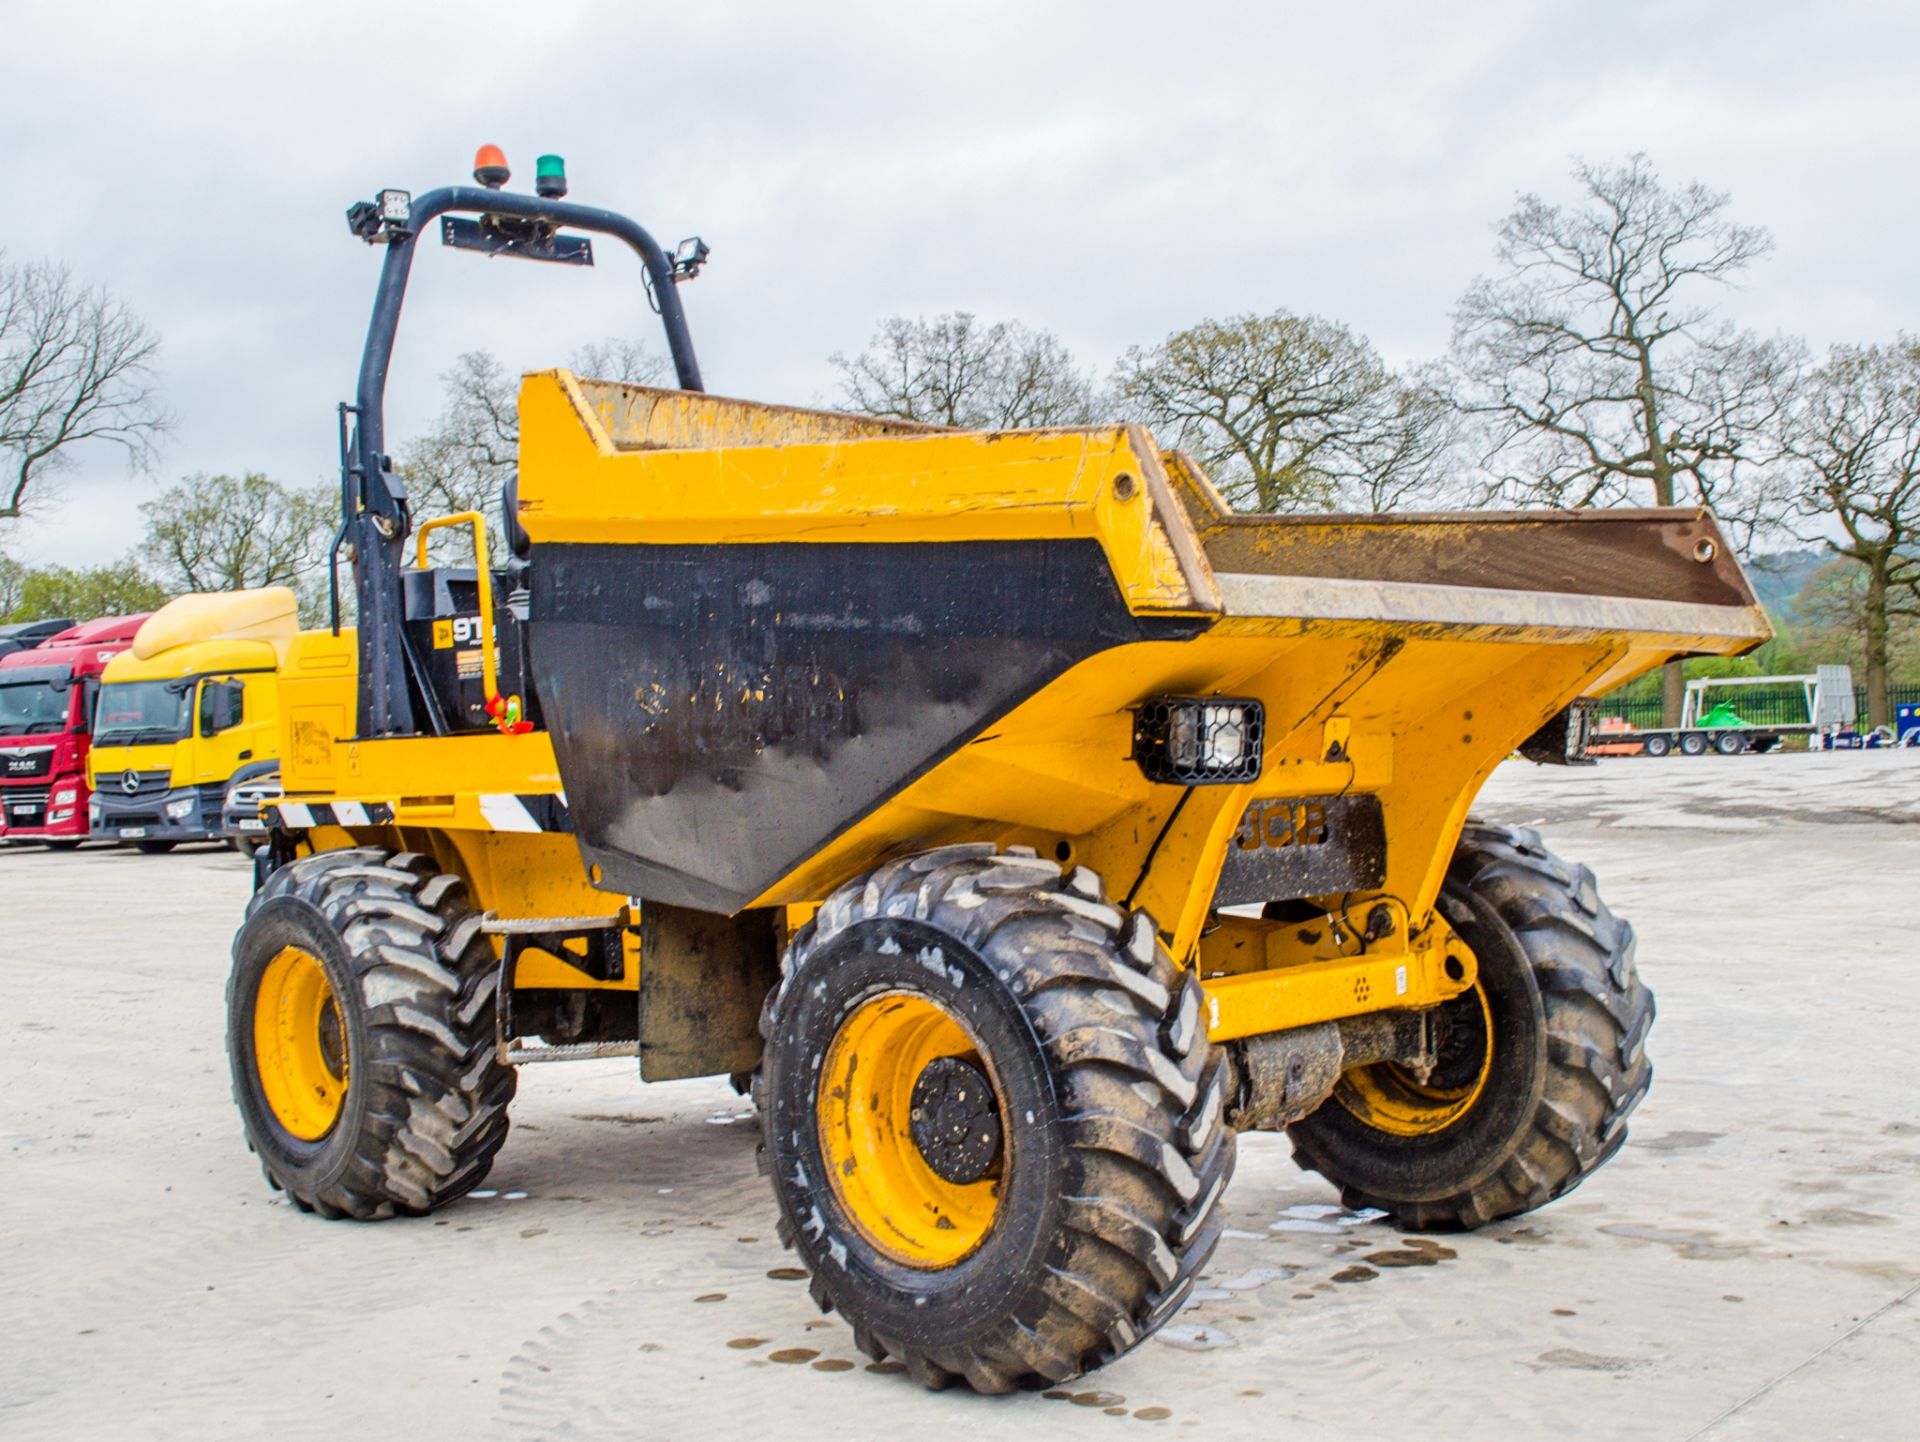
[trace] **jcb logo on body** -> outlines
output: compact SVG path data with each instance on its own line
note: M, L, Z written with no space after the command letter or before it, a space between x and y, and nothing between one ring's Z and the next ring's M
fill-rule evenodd
M1329 840L1329 832L1325 804L1318 802L1302 802L1287 800L1255 801L1248 807L1235 842L1241 850L1278 849L1296 846L1321 846Z
M482 638L481 618L477 615L437 619L433 626L433 642L436 649L448 649L457 646L478 645Z

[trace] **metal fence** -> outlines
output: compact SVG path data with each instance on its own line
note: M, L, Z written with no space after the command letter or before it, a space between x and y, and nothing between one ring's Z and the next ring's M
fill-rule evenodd
M1739 687L1708 693L1709 706L1724 698L1744 721L1759 726L1806 725L1809 720L1804 689L1797 685L1781 687ZM1619 716L1634 728L1656 728L1662 724L1662 704L1659 695L1636 699L1603 699L1593 705L1594 717ZM1920 684L1889 687L1889 707L1920 702ZM1853 690L1857 725L1865 726L1867 710L1867 689L1857 685Z

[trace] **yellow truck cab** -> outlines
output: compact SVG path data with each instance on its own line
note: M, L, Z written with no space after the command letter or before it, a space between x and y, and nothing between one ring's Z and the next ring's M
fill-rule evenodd
M232 782L271 769L280 753L279 673L298 632L296 599L285 586L181 596L160 609L138 630L130 648L108 665L102 677L88 772L93 791L92 835L135 843L142 851L164 852L180 842L221 838L223 801Z

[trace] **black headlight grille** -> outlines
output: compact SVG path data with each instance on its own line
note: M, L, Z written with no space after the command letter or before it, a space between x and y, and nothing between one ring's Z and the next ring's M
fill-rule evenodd
M1150 781L1175 785L1240 784L1256 779L1261 772L1265 709L1257 699L1234 697L1156 697L1144 702L1134 711L1133 758Z

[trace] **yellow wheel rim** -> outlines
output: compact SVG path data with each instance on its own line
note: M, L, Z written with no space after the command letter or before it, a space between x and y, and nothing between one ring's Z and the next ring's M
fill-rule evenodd
M1394 1062L1354 1068L1342 1075L1334 1098L1356 1117L1386 1134L1405 1137L1431 1135L1452 1126L1471 1110L1484 1091L1491 1070L1494 1038L1491 1010L1483 988L1479 985L1448 1006L1458 1008L1451 1017L1455 1026L1466 1025L1456 1044L1465 1043L1465 1053L1447 1060L1443 1043L1443 1065L1424 1083L1410 1071Z
M298 947L287 946L270 960L261 977L254 1005L254 1047L257 1072L265 1098L281 1126L296 1139L311 1141L325 1136L338 1119L347 1091L348 1051L344 1021L323 967L315 957Z
M985 1073L975 1041L955 1017L933 1001L914 994L893 991L867 1000L844 1020L828 1051L817 1098L820 1147L837 1200L862 1236L883 1254L906 1265L929 1270L952 1266L974 1251L987 1236L997 1212L1001 1177L990 1176L967 1184L945 1180L926 1162L910 1131L913 1088L928 1064L944 1056L969 1059ZM1001 1174L1010 1158L1013 1138L1002 1114L1001 1131L1006 1149Z

